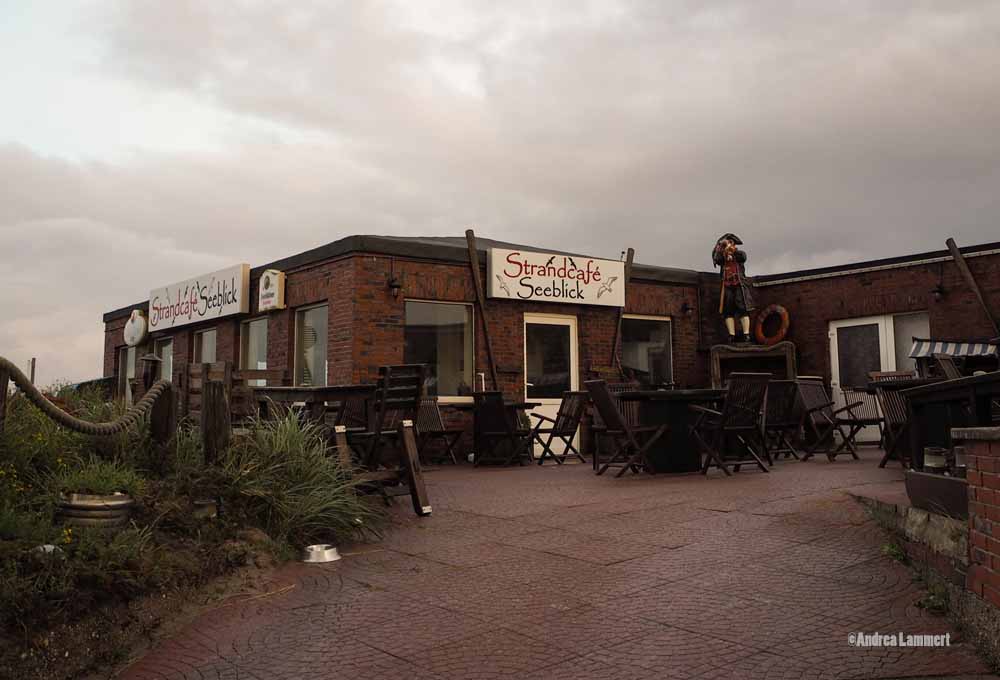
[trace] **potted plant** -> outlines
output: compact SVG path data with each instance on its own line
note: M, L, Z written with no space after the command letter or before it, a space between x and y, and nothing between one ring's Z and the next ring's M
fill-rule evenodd
M141 489L142 480L133 469L117 461L108 461L93 457L79 467L64 467L57 475L56 483L59 489L58 516L63 524L84 527L112 528L124 525L130 518L136 495Z

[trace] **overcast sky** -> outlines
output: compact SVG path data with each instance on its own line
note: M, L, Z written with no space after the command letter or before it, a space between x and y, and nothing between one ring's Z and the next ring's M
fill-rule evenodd
M352 234L460 235L471 225L482 236L614 257L631 245L642 263L710 270L709 249L719 234L733 230L746 240L751 274L938 249L949 234L965 245L1000 239L1000 3L989 0L835 2L510 0L289 2L174 0L0 0L0 272L0 354L20 363L37 355L40 383L100 376L103 345L101 313L146 298L150 289L242 261L256 265Z

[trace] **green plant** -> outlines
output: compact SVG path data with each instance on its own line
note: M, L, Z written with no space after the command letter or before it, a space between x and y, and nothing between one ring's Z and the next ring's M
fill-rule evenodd
M235 443L223 456L220 463L232 505L236 505L248 520L277 539L299 545L371 532L376 534L383 513L359 493L353 470L341 468L335 457L329 455L324 437L315 425L301 423L294 413L280 419L253 423L248 436Z
M939 616L943 616L949 611L950 605L950 597L947 588L938 581L929 585L927 591L920 600L916 601L916 606Z
M54 476L53 485L57 491L70 493L108 494L122 492L135 496L140 494L144 486L144 481L133 468L121 462L91 457L84 465L63 468Z
M904 550L898 543L887 543L882 546L882 554L903 564L907 563L908 559Z

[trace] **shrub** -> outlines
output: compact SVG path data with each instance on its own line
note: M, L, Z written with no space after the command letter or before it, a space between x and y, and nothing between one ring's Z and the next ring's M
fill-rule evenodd
M318 427L310 423L302 424L296 415L291 413L280 419L254 422L249 435L235 443L223 456L220 463L232 505L236 505L248 520L275 538L298 546L371 532L377 534L382 512L359 494L353 470L342 468L335 457L329 455L325 441Z
M63 467L54 477L52 486L57 491L67 493L111 494L117 492L123 492L136 497L142 492L144 481L133 468L122 462L103 460L94 456L81 466Z

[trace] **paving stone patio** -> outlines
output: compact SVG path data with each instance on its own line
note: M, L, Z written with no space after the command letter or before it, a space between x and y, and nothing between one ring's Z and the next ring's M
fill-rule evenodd
M442 468L427 473L435 514L423 520L410 516L408 502L393 510L394 527L379 545L341 546L346 558L326 566L290 564L274 573L273 596L231 602L202 616L173 639L162 642L121 676L130 680L351 678L434 679L551 678L555 679L730 678L889 678L944 677L995 678L949 622L916 606L923 592L907 568L881 554L886 537L845 491L901 485L901 470L876 468L880 453L869 449L860 461L779 462L770 474L744 471L732 478L709 476L596 478L585 464L502 469ZM849 633L952 633L952 646L938 649L856 648L848 644Z

